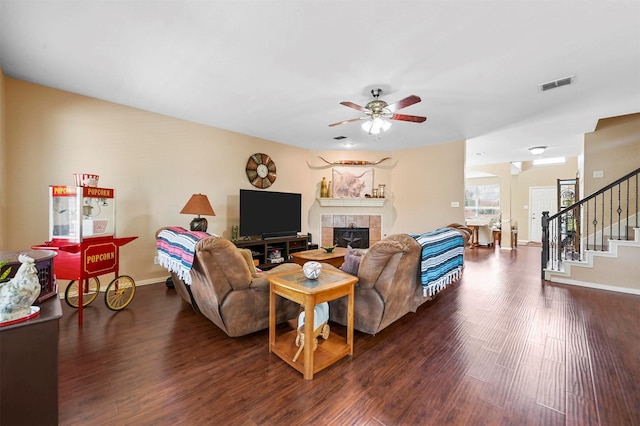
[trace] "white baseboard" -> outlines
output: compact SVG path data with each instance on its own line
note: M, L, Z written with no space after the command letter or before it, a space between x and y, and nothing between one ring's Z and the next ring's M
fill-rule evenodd
M586 282L555 276L554 275L553 280L547 280L551 282L563 284L573 285L601 290L618 292L621 293L636 295L640 295L640 289L638 289L623 287L613 286L595 283Z

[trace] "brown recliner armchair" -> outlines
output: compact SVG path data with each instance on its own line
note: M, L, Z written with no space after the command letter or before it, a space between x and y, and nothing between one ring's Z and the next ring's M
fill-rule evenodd
M199 241L196 245L191 277L192 282L189 287L175 273L171 274L177 292L199 312L204 315L231 337L243 336L269 327L269 288L268 275L277 272L302 269L299 265L287 263L261 273L254 273L239 249L232 242L216 236L210 236ZM283 298L276 297L277 324L296 318L299 311L299 305Z
M372 245L363 257L357 274L359 281L355 284L354 311L354 328L362 332L373 335L391 324L409 312L415 312L419 305L432 298L423 297L419 273L421 253L421 246L415 239L405 234L394 234ZM330 320L346 326L347 320L347 298L342 298L330 302ZM329 265L323 265L323 268L334 268Z

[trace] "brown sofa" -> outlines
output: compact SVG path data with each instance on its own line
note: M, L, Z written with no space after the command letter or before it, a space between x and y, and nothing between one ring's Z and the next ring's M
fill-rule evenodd
M394 234L372 245L362 257L357 272L358 282L355 286L354 315L354 328L362 332L374 335L409 312L416 312L419 306L433 298L424 295L420 274L422 247L414 238L406 234ZM330 320L346 326L347 318L347 297L330 302ZM470 234L463 226L451 226L446 227L459 231L465 244ZM335 268L329 265L323 265L323 268ZM345 266L348 263L349 259L345 256Z
M196 311L201 313L231 337L243 336L269 327L269 288L268 275L277 272L302 269L299 265L291 263L280 265L268 271L257 274L242 253L231 241L215 236L211 236L200 240L196 245L193 266L191 272L191 286L186 285L175 273L171 274L175 288L182 298L193 306ZM299 305L283 298L276 298L277 324L296 318L299 311Z
M372 245L366 252L362 258L357 274L359 280L355 287L354 316L354 328L362 332L374 335L409 312L414 312L424 302L432 299L423 297L422 288L419 277L419 270L421 251L421 246L415 239L405 234L394 234ZM346 326L347 318L347 298L342 298L330 302L330 320ZM323 268L335 268L329 265L323 265Z

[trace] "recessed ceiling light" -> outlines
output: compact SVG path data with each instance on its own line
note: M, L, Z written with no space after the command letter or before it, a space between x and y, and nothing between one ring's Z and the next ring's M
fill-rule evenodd
M348 148L353 146L354 144L351 142L345 142L343 145Z

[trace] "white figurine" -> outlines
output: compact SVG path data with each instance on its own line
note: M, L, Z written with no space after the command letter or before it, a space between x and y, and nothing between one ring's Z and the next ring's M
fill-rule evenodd
M37 270L35 266L35 261L30 257L21 254L18 258L21 264L15 276L7 282L0 283L0 321L8 321L21 318L30 315L32 303L37 299L41 291L41 285L39 281Z

